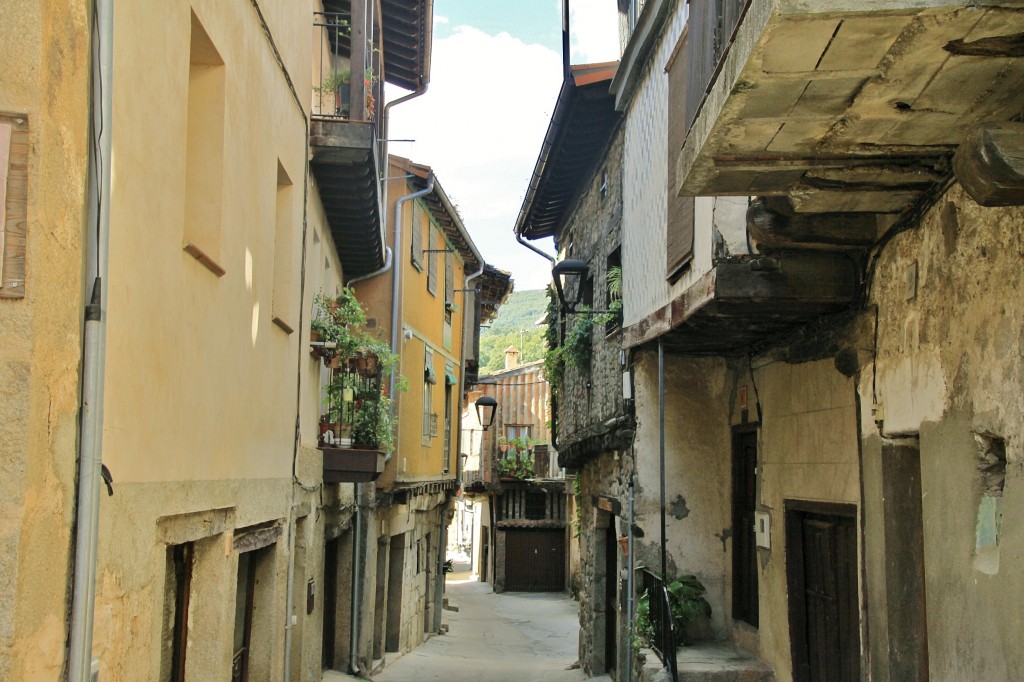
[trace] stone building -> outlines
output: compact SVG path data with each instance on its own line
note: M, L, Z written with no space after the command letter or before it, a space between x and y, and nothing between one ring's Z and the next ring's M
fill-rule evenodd
M657 566L663 538L668 575L695 574L706 587L712 618L688 630L692 639L719 641L703 655L724 651L755 679L916 680L1009 679L1020 666L1020 618L997 603L1022 594L1022 576L1005 562L1022 550L1013 529L1021 504L1020 401L1014 392L1021 379L1020 312L1021 178L1012 159L1019 143L1021 57L1009 46L1024 26L1019 12L993 3L932 2L848 3L793 7L767 0L695 3L623 2L624 51L609 91L623 117L621 240L623 328L619 342L627 357L635 431L629 447L635 494L634 524L612 517L646 566ZM604 254L578 250L585 237L570 226L586 204L585 182L549 226L564 256L585 260L596 282ZM581 655L596 671L603 638L585 594L581 604ZM611 488L608 500L594 499L593 517L627 509L627 491ZM587 532L586 512L580 550L596 565L609 556ZM540 237L541 223L519 221L519 234ZM611 153L605 151L587 170L594 179ZM583 463L582 481L601 464L596 458ZM607 595L629 610L621 587ZM687 650L680 650L679 670L688 670Z

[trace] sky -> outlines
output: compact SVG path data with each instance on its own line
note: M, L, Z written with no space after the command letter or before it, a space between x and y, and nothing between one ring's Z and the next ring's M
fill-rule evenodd
M435 0L431 79L427 94L391 108L389 136L392 140L411 139L415 142L391 142L389 152L434 168L436 178L457 207L470 234L487 263L512 273L516 290L543 289L550 281L550 262L517 243L512 232L561 86L561 0ZM618 55L616 0L570 0L570 62L577 64L616 60ZM552 239L533 242L548 253L553 252ZM389 99L405 94L404 90L388 88Z

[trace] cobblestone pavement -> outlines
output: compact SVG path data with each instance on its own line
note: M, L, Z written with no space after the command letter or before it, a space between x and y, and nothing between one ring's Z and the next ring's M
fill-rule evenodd
M449 602L459 608L458 612L444 611L444 619L450 628L447 634L434 636L418 648L395 659L389 658L385 668L373 677L374 682L522 682L575 681L587 679L582 671L573 667L577 660L578 632L577 603L564 594L536 593L492 593L490 584L477 582L466 573L455 572L448 576L447 591ZM347 679L343 675L333 679L325 674L324 681Z

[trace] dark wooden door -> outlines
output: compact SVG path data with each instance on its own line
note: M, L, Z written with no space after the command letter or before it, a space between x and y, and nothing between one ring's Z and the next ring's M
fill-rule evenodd
M754 526L754 516L756 501L757 431L736 432L733 437L733 498L732 502L733 572L733 618L757 627L759 620L758 574Z
M617 600L617 577L618 573L616 552L618 551L617 537L614 528L614 518L611 523L605 530L605 569L604 573L605 607L605 656L606 670L612 678L617 667L617 647L618 643L617 628L617 612L615 608Z
M336 538L325 542L324 559L324 585L322 639L322 667L332 669L334 665L337 601L337 573L339 542Z
M505 590L510 591L528 591L532 592L553 591L563 591L565 581L565 529L510 529L505 531L506 554L505 571Z
M249 678L249 661L254 603L256 562L255 557L255 552L246 552L239 555L236 594L236 604L233 647L234 652L232 663L232 682L247 682Z
M794 676L794 682L856 682L860 680L860 652L855 511L852 507L833 505L821 511L805 508L790 508L787 504L786 519L787 574L789 582L790 620Z

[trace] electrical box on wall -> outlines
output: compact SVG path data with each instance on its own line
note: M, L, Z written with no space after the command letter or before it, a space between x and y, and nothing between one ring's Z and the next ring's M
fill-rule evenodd
M631 371L628 369L622 373L622 378L623 400L632 400L632 390Z
M769 512L765 511L755 511L754 516L754 526L756 547L770 549L770 530L771 522Z

